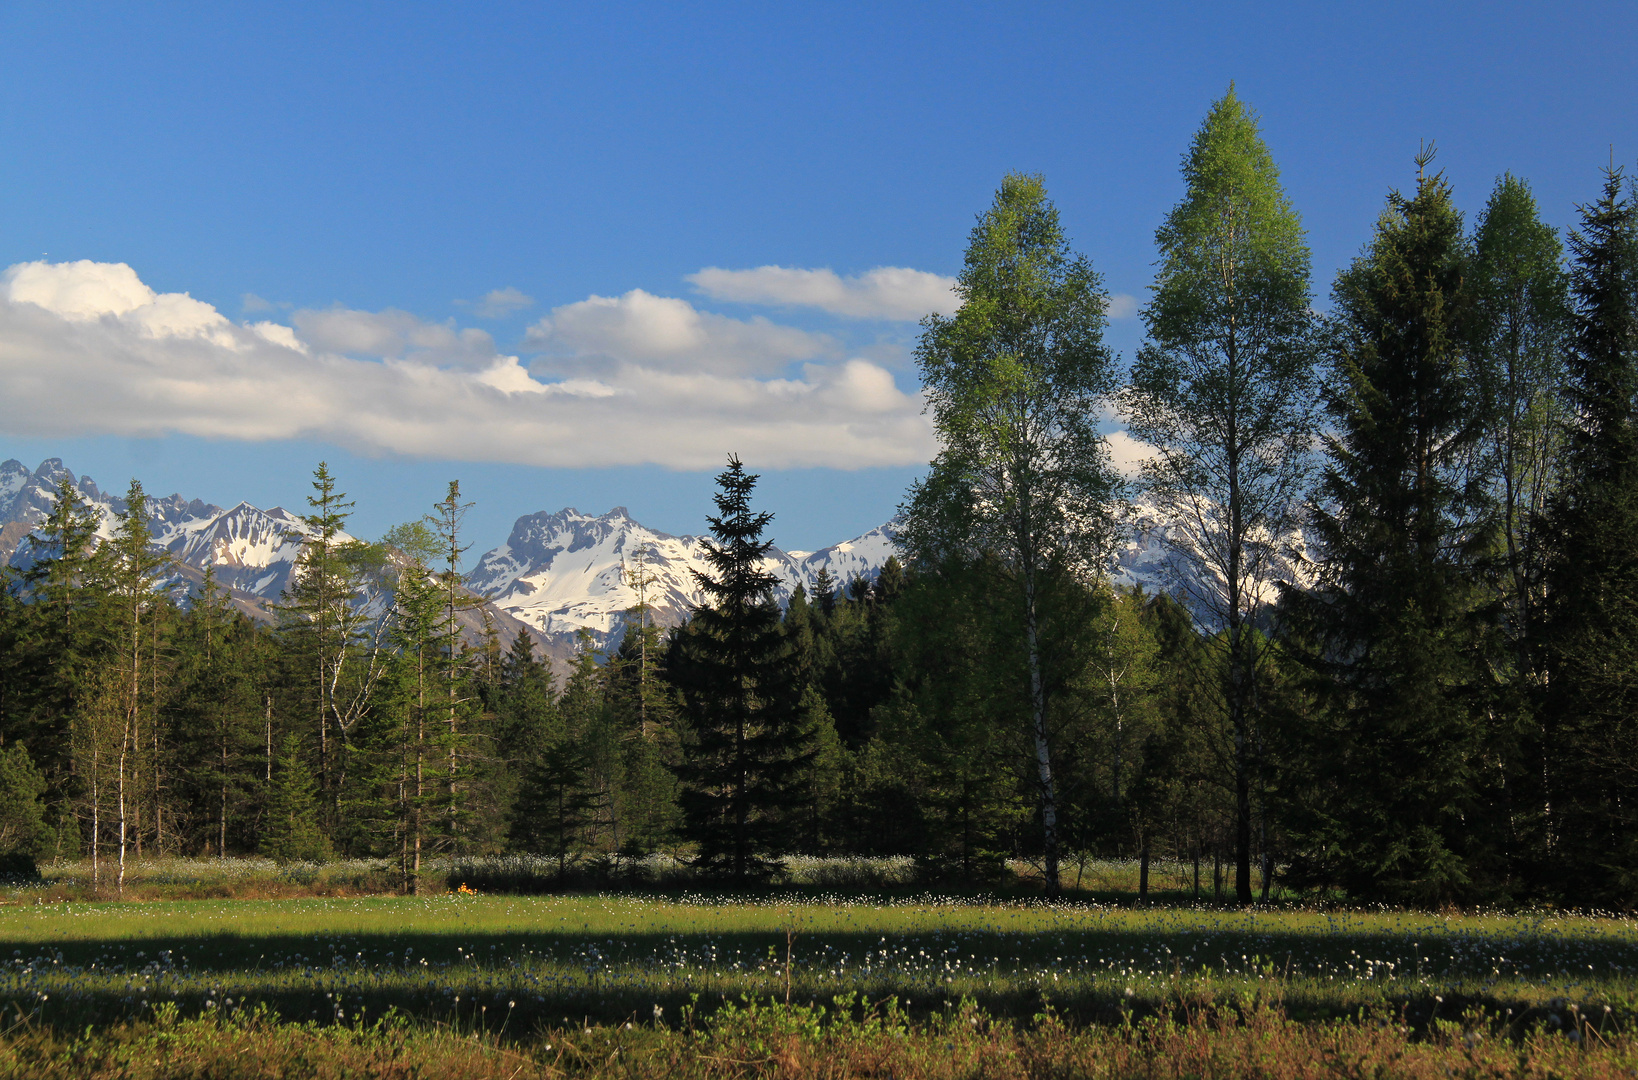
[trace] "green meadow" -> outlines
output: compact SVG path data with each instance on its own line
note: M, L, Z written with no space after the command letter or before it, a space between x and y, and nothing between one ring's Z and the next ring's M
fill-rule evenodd
M896 897L791 893L736 898L710 894L509 896L454 893L418 897L26 903L0 908L0 996L10 1017L72 1026L165 1015L226 1016L271 1010L287 1020L354 1024L390 1014L518 1036L553 1026L628 1022L668 1025L750 999L868 1011L889 1000L909 1017L937 1017L968 1002L992 1016L1029 1020L1047 1010L1081 1022L1108 1022L1162 1012L1180 1003L1270 1002L1299 1022L1392 1014L1414 1029L1478 1009L1517 1025L1572 1025L1585 1016L1622 1023L1638 1008L1638 922L1626 917L1299 909L1246 910L993 900L934 895Z

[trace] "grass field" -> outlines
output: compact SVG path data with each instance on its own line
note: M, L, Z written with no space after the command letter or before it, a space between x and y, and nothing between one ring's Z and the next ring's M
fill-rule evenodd
M740 897L700 890L685 867L658 857L596 870L628 884L605 892L528 895L488 891L490 887L551 888L551 866L529 858L432 866L425 884L458 888L420 897L390 896L389 872L375 862L276 867L250 860L164 860L134 864L123 901L94 885L83 863L46 867L44 881L0 888L0 1077L563 1077L860 1077L929 1080L962 1077L1505 1077L1638 1077L1638 920L1547 912L1442 914L1332 909L1289 903L1255 911L1192 903L1191 867L1152 867L1152 905L1136 905L1134 865L1087 862L1076 900L1046 904L1030 889L1028 866L1016 867L1010 895L951 895L925 889L908 860L793 860L783 888Z
M697 996L702 1011L747 997L829 1005L839 996L874 1002L894 997L911 1016L937 1015L966 999L995 1016L1030 1017L1048 1001L1068 1019L1094 1021L1155 1013L1178 1001L1224 1002L1261 995L1300 1021L1387 1010L1417 1028L1475 1007L1524 1023L1568 1024L1578 1015L1624 1022L1638 1012L1638 921L1612 917L1289 910L1257 911L986 901L929 895L896 899L803 893L741 900L708 895L495 896L448 893L435 896L43 904L0 907L0 996L10 1015L33 1015L48 1023L103 1023L146 1016L173 1002L182 1016L271 1008L290 1019L356 1022L393 1011L424 1019L520 1033L555 1024L675 1018Z

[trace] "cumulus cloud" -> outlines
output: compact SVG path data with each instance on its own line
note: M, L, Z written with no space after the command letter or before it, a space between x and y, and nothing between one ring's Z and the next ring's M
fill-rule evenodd
M241 326L184 294L155 294L127 265L23 263L0 274L0 431L30 437L100 434L146 437L175 433L239 440L316 439L364 453L561 466L658 463L677 468L714 468L731 449L759 467L830 466L848 468L924 462L935 450L919 393L901 392L888 372L864 359L833 359L795 330L695 313L670 347L628 332L655 359L643 364L631 358L554 382L535 378L516 357L498 354L487 335L416 319L404 312L310 311L297 313L293 327L270 321ZM736 342L782 341L781 364L809 359L797 376L758 378L749 359L714 364L711 343ZM544 334L560 345L603 341L594 318L561 336L558 309Z
M916 322L929 313L952 314L959 305L954 278L902 267L883 267L845 278L828 269L802 269L768 265L743 271L709 267L685 278L702 293L714 299L749 304L811 307L844 317Z
M662 370L711 372L717 374L771 374L785 371L793 362L840 355L840 348L832 338L761 319L739 320L699 310L685 300L658 296L637 288L619 297L595 296L556 308L528 331L525 348L542 354L541 365L557 372L581 371L613 364L627 364Z
M535 299L512 286L490 291L477 303L469 305L475 314L483 318L501 318L534 305ZM456 301L460 304L467 305L467 301Z
M0 275L0 292L13 302L39 308L70 323L114 322L150 338L205 337L224 347L233 348L234 336L227 332L231 324L215 308L184 293L155 294L127 264L106 264L82 260L63 264L32 262L14 265Z
M480 329L457 329L453 323L428 323L409 313L393 309L370 312L337 307L323 310L300 310L292 315L295 332L303 342L317 349L349 355L402 359L435 366L455 365L475 369L489 365L497 354L492 336Z

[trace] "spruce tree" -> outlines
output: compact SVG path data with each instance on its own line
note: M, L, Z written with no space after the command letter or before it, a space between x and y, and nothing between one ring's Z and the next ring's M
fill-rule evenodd
M559 878L566 875L568 868L584 848L583 833L593 822L595 796L586 786L587 765L578 745L567 739L559 739L534 756L524 768L522 782L509 817L509 840L513 850L549 856L556 860Z
M499 723L500 753L505 760L531 760L563 737L562 719L557 707L553 674L549 666L536 657L534 640L527 630L521 630L503 657L495 709Z
M779 580L762 565L772 543L761 538L773 515L752 510L750 498L758 477L746 472L738 456L730 456L727 469L717 476L716 515L708 517L712 538L704 543L709 572L694 572L706 602L696 609L670 660L672 680L680 686L689 739L686 755L678 766L684 835L696 844L695 865L740 884L768 876L776 867L772 857L788 849L794 823L785 811L796 775L809 756L799 711L802 692L771 593Z
M110 745L108 727L118 715L107 617L109 604L105 559L95 549L101 512L87 505L65 470L59 477L52 507L28 540L27 565L22 574L22 596L30 601L23 646L30 675L23 708L29 718L13 735L24 740L48 781L51 812L60 835L77 830L89 836L95 878L100 872L99 854L106 796L104 770ZM70 820L78 807L79 825Z
M45 778L34 765L26 748L19 743L0 747L0 857L15 855L36 855L42 852L49 836L43 799L46 789Z
M1261 136L1256 118L1230 86L1226 96L1213 104L1183 163L1187 192L1156 234L1161 256L1154 297L1142 313L1151 339L1140 352L1123 403L1130 433L1156 451L1143 465L1144 485L1166 527L1166 541L1184 567L1180 586L1217 635L1211 640L1223 649L1221 701L1233 739L1230 782L1235 792L1235 893L1240 904L1251 903L1251 849L1262 740L1257 684L1263 662L1257 629L1285 554L1280 548L1298 524L1311 472L1311 446L1318 418L1313 390L1315 361L1309 307L1309 253L1298 216L1280 187L1278 170Z
M319 798L314 776L306 761L302 739L293 732L285 735L272 771L260 844L260 854L279 862L318 860L329 856L329 846L319 826Z
M398 852L402 888L408 893L419 893L423 856L444 831L433 824L443 820L438 780L446 768L442 719L443 695L440 684L451 642L447 636L442 609L442 590L427 567L417 558L399 571L394 590L393 640L396 647L397 691L388 707L394 715L391 738L395 775L391 778L398 822Z
M169 774L161 802L171 823L154 822L160 838L184 839L187 848L225 855L231 850L256 849L255 818L270 782L273 731L271 703L264 666L268 645L266 635L233 609L209 568L187 611L178 621L174 638L176 661L172 692L167 696L163 726L165 769Z
M1638 206L1619 170L1609 170L1600 201L1582 208L1580 227L1570 235L1573 345L1569 358L1569 386L1575 413L1568 450L1568 478L1551 506L1544 700L1545 790L1541 795L1548 850L1548 891L1576 902L1628 902L1638 881L1638 788L1630 768L1638 753L1638 505Z
M382 553L346 535L344 529L353 504L338 488L324 461L315 469L309 513L301 517L304 528L290 535L303 546L279 609L281 635L293 683L313 719L318 743L318 782L333 819L339 818L339 804L344 780L345 742L353 726L364 716L376 684L385 670L385 653L378 638L371 640L365 615L356 607L368 572L379 567Z
M836 582L827 567L821 567L814 580L813 603L821 615L828 618L834 613L836 604Z
M1485 855L1475 849L1475 771L1481 766L1485 649L1476 563L1493 539L1476 456L1483 420L1470 375L1468 271L1471 259L1444 176L1425 171L1432 151L1419 154L1415 197L1393 193L1366 252L1340 275L1334 291L1332 431L1325 440L1326 466L1313 518L1322 553L1316 589L1300 604L1330 725L1309 746L1326 758L1329 798L1319 807L1306 842L1328 875L1354 895L1417 903L1445 902L1477 893Z

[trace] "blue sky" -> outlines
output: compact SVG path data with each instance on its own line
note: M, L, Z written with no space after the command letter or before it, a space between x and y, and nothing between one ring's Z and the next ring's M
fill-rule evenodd
M616 505L668 532L701 530L716 460L736 449L762 474L780 545L807 549L863 532L888 517L931 446L915 406L914 314L958 268L967 231L1006 171L1043 172L1072 238L1120 297L1145 296L1157 222L1179 195L1178 159L1207 108L1232 80L1255 109L1313 244L1317 301L1364 242L1390 188L1410 184L1418 141L1432 138L1464 209L1476 211L1503 170L1530 180L1549 222L1566 226L1613 154L1630 172L1638 155L1638 11L1632 4L895 4L757 5L335 4L12 4L0 9L0 267L14 267L0 311L0 458L57 456L111 488L139 475L152 492L296 507L321 456L358 502L355 531L368 536L422 512L455 476L479 503L470 520L478 549L500 542L517 514L571 505L597 513ZM1108 339L1128 358L1142 338L1140 322L1114 319Z

